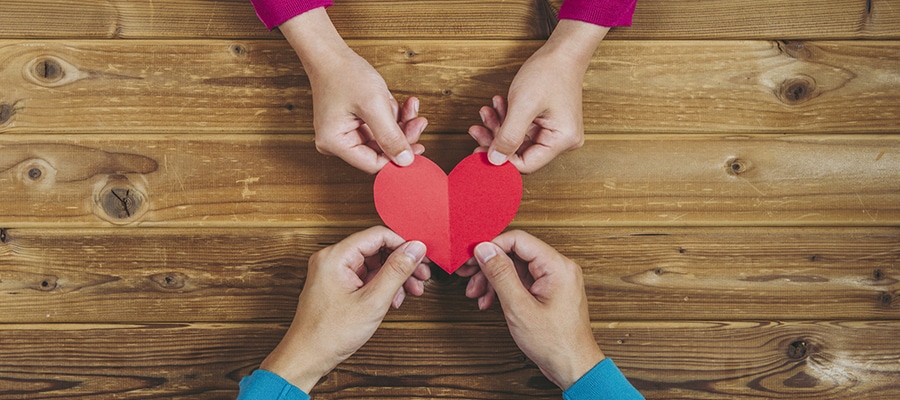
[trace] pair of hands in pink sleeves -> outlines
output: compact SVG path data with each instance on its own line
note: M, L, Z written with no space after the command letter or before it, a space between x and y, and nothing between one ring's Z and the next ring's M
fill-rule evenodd
M351 165L369 173L377 172L390 161L404 167L411 164L415 155L424 152L424 147L418 141L427 124L425 118L418 116L419 100L413 97L407 99L402 105L393 97L384 80L372 66L347 46L332 24L324 8L317 8L295 17L280 25L280 29L300 57L312 87L317 150L325 154L338 156ZM479 151L487 151L491 162L498 165L508 160L523 173L531 173L543 167L559 154L579 147L584 143L582 109L582 83L592 55L609 28L574 20L561 20L546 43L523 64L510 86L507 99L495 95L491 105L479 110L483 125L470 127L469 134L479 143Z

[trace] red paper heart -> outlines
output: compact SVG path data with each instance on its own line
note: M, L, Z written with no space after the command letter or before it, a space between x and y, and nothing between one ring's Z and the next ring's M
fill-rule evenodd
M447 175L435 164L425 157L417 156L413 164L406 167L399 167L391 162L379 172L374 182L374 198L376 209L385 224L407 240L419 240L426 244L428 258L450 274L473 256L474 248L478 243L491 240L504 230L516 215L522 194L522 178L517 169L508 162L498 167L490 163L485 153L475 153L465 158Z

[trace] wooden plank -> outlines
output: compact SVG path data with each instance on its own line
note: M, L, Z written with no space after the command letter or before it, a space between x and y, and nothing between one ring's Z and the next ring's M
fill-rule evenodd
M39 1L19 3L0 2L0 37L9 38L221 38L282 38L278 32L269 32L257 17L249 0L206 1L202 0L63 0ZM365 0L361 1L340 1L327 12L344 38L414 38L473 39L496 38L519 39L547 38L550 30L549 8L538 6L538 2L523 0L486 1L464 0Z
M893 7L890 1L850 1L828 0L789 1L777 0L757 0L750 2L726 0L705 0L701 2L680 0L638 0L631 28L616 28L608 35L609 39L766 39L848 39L852 38L893 39L900 37L900 11ZM549 0L552 10L557 11L563 0Z
M749 136L695 135L589 135L583 148L555 159L549 166L524 178L524 196L513 227L649 225L656 226L807 226L824 225L897 226L900 218L900 135L767 135ZM337 158L318 155L310 136L280 135L213 135L191 138L187 135L96 135L90 136L0 135L0 219L6 227L98 227L116 225L184 227L216 226L223 227L325 227L342 226L365 227L379 223L372 199L373 177L354 169ZM476 146L468 136L443 135L424 138L427 154L448 171Z
M895 133L900 117L900 41L805 42L723 41L612 41L601 45L585 78L584 113L586 132L664 133ZM283 41L0 41L0 133L233 133L312 133L310 86L293 51ZM464 132L479 121L477 111L493 95L505 92L517 69L541 42L500 41L354 41L350 44L376 67L398 97L420 96L423 115L430 119L429 132Z
M749 3L726 0L689 1L685 0L640 0L637 5L633 27L613 29L609 39L899 39L900 35L900 12L887 1L850 1L828 0L791 1L762 0ZM0 2L0 37L11 38L279 38L279 34L267 32L256 17L249 1L156 0L152 1L116 0L56 0L58 1ZM327 10L342 36L349 39L369 38L500 39L546 39L562 0L538 1L410 0L344 0Z
M557 228L528 229L583 266L591 316L595 321L707 319L751 320L842 319L900 319L900 228ZM269 229L98 229L6 229L0 253L0 323L55 323L289 321L306 275L306 261L311 253L344 237L356 229ZM498 308L478 313L475 301L464 297L467 280L435 270L423 297L407 299L402 308L387 315L389 321L503 321Z
M603 349L647 398L895 398L900 392L898 361L900 357L900 342L894 340L900 325L897 321L867 321L811 322L663 322L594 324L595 336ZM0 394L3 398L38 397L92 398L103 397L234 398L238 380L251 371L280 338L284 327L265 325L217 324L179 324L171 325L7 325L0 327L0 341L13 345L0 346ZM519 352L503 325L407 323L383 325L367 345L326 377L314 391L316 398L369 398L377 392L380 398L559 398L559 391Z

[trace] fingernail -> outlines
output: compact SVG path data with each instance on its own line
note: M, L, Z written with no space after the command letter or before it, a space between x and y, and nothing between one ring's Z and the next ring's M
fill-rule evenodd
M420 103L418 99L417 98L413 100L414 109L417 114L418 114L419 110Z
M484 297L482 297L477 300L479 310L483 311L484 310L487 308L485 306L486 300Z
M405 298L405 292L401 289L395 296L395 297L392 302L392 306L396 309L399 309L402 304L402 303Z
M497 255L494 245L488 242L482 242L475 247L474 254L481 264L485 263L489 260Z
M490 152L489 157L488 157L490 162L495 165L501 165L507 161L508 160L507 156L502 154L495 150L494 150Z
M407 166L412 164L414 160L414 156L412 152L407 149L396 156L394 162L401 166Z
M417 261L421 260L425 255L426 251L426 247L423 242L417 241L410 241L404 249L404 253L408 255L412 258Z

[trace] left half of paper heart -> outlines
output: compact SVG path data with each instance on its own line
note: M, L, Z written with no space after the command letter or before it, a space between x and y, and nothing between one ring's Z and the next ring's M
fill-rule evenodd
M402 173L379 173L376 178L374 190L376 210L387 226L408 240L420 240L426 245L428 258L443 268L449 268L451 257L448 178L441 168L426 158L418 156L413 164L403 168ZM392 163L387 165L385 169L400 169Z

